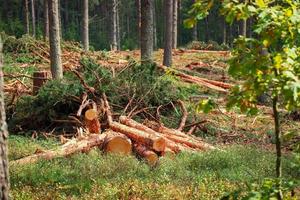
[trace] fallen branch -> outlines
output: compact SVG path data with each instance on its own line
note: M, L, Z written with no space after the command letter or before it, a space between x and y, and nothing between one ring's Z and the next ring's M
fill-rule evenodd
M180 124L177 130L182 131L185 125L188 115L187 109L186 108L183 102L184 101L179 100L178 102L181 108L183 114L181 120Z

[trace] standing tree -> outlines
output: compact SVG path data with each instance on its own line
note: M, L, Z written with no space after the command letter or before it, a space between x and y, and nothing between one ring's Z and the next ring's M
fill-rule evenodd
M3 88L4 84L2 68L2 46L3 48L1 37L0 35L0 158L1 162L0 167L0 188L1 186L0 193L0 199L3 200L8 200L9 198L9 176L8 167L7 148L7 142L8 134L6 120L5 108L4 101L4 97Z
M172 32L172 45L173 49L176 49L177 47L177 34L178 30L177 32L178 16L178 0L173 0L173 17Z
M143 63L147 63L152 62L153 46L153 12L154 0L141 0L141 42L140 40L141 46L141 59Z
M89 51L89 11L88 4L89 4L88 0L83 0L83 19L82 32L82 36L83 46L85 51Z
M29 17L29 11L28 4L28 0L24 0L25 8L25 22L26 34L28 34L29 36L30 32Z
M51 69L52 77L55 79L59 79L63 78L63 73L61 57L61 53L60 34L59 18L58 7L58 0L48 0L49 14L49 23L50 49L51 65Z
M44 40L46 41L49 37L49 14L48 10L49 12L48 5L48 0L44 0Z
M165 19L165 32L164 39L165 41L164 46L164 50L163 65L170 67L172 64L172 31L173 11L173 0L164 0Z
M33 37L36 37L36 24L35 11L35 7L34 0L31 0L31 9L32 23L32 31Z
M137 14L137 25L138 39L138 43L140 47L141 35L141 0L136 0Z
M110 46L112 51L116 51L117 49L117 0L111 0L110 7L110 21L111 19L110 26Z

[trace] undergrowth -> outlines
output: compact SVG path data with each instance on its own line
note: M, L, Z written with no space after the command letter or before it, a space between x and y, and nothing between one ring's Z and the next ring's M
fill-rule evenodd
M223 196L225 193L233 191L239 188L246 188L246 183L251 182L261 183L265 177L274 178L273 168L275 156L270 152L253 147L232 146L224 151L213 151L194 154L186 153L180 154L173 159L167 157L161 159L158 167L154 168L150 168L143 162L137 160L132 156L122 156L106 154L102 154L99 150L94 150L88 154L79 154L67 158L56 159L52 161L42 161L35 164L20 166L14 166L10 167L11 180L11 193L14 199L217 199ZM9 147L14 150L9 152L9 157L11 160L34 151L33 146L50 148L54 145L53 141L33 140L27 138L14 136L9 141ZM300 173L292 169L290 165L291 158L285 156L284 161L285 179L300 178ZM27 143L32 145L21 145Z

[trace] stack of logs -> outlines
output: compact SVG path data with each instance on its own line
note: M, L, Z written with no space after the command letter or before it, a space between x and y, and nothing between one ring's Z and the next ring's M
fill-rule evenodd
M170 129L156 122L148 121L142 124L125 116L119 116L119 122L113 120L109 105L105 95L104 94L102 103L103 107L102 111L104 112L107 119L108 128L101 134L101 126L99 122L99 114L97 110L97 107L93 106L89 109L85 111L85 124L88 134L76 138L68 141L57 150L41 151L33 155L10 162L13 164L21 164L32 163L42 159L47 160L59 157L65 157L78 152L86 152L95 147L99 147L102 151L107 152L128 155L133 152L139 157L144 159L149 165L153 166L157 164L160 156L169 155L173 157L178 153L183 151L194 152L206 150L213 150L215 147L202 141L201 139L176 129Z

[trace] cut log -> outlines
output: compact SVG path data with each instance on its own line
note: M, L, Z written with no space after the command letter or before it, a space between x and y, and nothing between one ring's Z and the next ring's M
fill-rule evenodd
M168 157L174 159L176 155L176 153L170 149L169 148L165 148L167 149L163 152L162 152L161 156Z
M172 141L164 137L159 133L148 127L129 118L125 116L120 116L120 118L119 118L121 123L133 128L137 129L141 131L143 131L150 134L150 135L158 137L163 137L166 143L166 148L168 148L177 153L181 150L185 149L184 148L180 148L180 146Z
M41 87L49 80L49 72L45 71L41 71L39 72L34 72L33 75L33 95L36 95Z
M158 155L154 152L148 149L144 146L139 144L135 144L134 147L134 151L141 157L146 160L147 163L151 166L155 166L158 162L159 159Z
M110 127L113 131L119 132L125 135L137 143L142 144L156 151L161 152L165 150L166 146L166 142L164 138L154 135L152 135L146 132L130 127L127 126L117 122L111 122Z
M90 133L100 133L101 131L101 126L98 118L98 114L97 110L93 109L90 109L85 112L85 124L87 128Z
M18 160L12 161L9 163L13 165L18 164L20 165L25 164L29 164L34 163L40 160L50 160L55 158L64 157L80 152L87 152L94 147L102 145L107 135L105 134L100 134L102 135L96 134L92 134L94 135L90 135L86 138L79 140L71 140L62 146L55 150L50 150L46 151L26 157L20 159Z
M131 154L132 150L132 144L130 139L124 135L120 133L118 133L110 130L105 132L107 135L107 136L103 145L103 149L105 152L114 153L120 154L127 155Z

